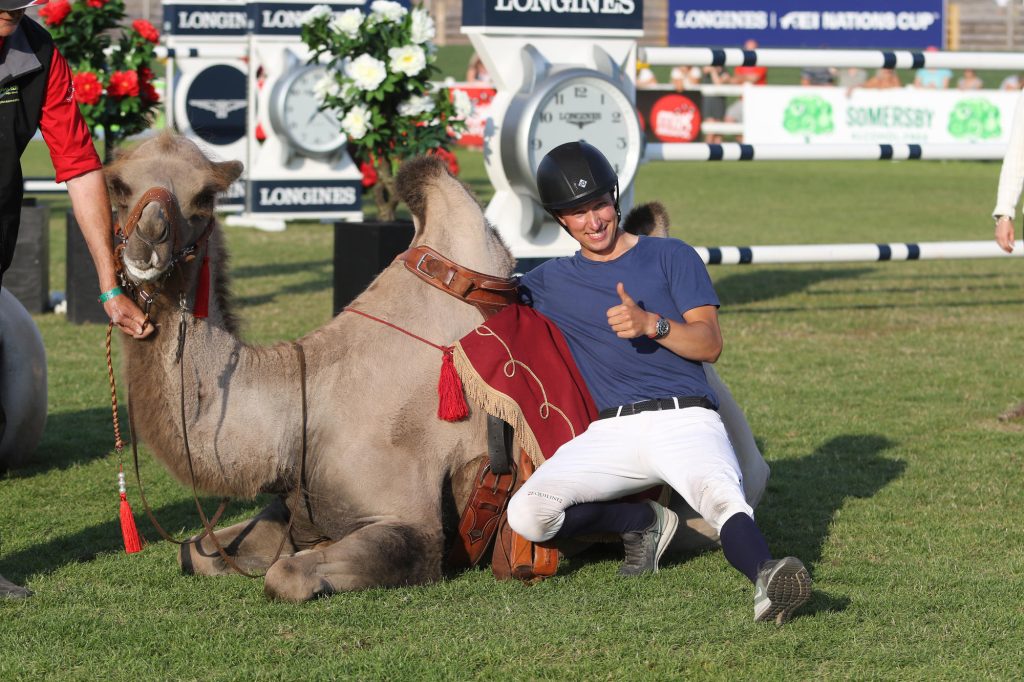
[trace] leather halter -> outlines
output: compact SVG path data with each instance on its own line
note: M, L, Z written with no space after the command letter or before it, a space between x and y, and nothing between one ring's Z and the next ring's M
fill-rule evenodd
M396 257L396 261L402 261L407 269L424 281L450 295L474 306L482 313L485 319L490 317L508 305L517 302L516 283L513 278L503 278L474 271L457 264L429 247L420 245L410 248Z
M123 265L123 252L145 209L151 203L156 202L160 204L171 228L174 241L172 245L172 261L168 271L180 260L191 261L195 252L211 234L216 221L211 218L201 235L190 245L179 248L179 230L174 228L185 223L176 197L167 188L156 186L147 190L140 198L133 208L122 226L114 222L114 235L118 242L115 248L115 265L119 270Z

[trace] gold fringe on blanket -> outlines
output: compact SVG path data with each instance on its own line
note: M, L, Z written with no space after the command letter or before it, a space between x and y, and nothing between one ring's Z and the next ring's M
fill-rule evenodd
M518 404L509 396L492 388L479 374L469 360L460 342L455 342L453 352L453 359L455 367L462 381L468 401L495 417L503 420L513 427L516 444L527 452L536 467L541 466L545 459L535 436Z

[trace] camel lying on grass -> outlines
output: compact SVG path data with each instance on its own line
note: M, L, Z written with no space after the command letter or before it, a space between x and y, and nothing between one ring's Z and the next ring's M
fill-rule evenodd
M215 538L243 570L265 574L265 593L272 598L296 602L344 590L428 583L440 579L458 515L468 498L479 459L487 453L485 414L472 408L467 419L451 423L437 418L439 349L360 315L345 312L298 340L305 363L305 397L301 386L299 349L292 342L257 348L238 339L229 293L224 239L213 214L214 197L241 174L239 162L211 163L190 140L166 134L144 142L115 161L106 172L117 214L126 217L150 188L165 188L176 199L145 204L122 255L128 279L154 299L149 313L160 331L147 340L124 339L124 365L138 437L177 478L207 493L250 498L261 492L278 497L254 518L216 531ZM497 232L488 225L474 196L433 156L407 161L398 175L399 192L415 219L414 245L425 244L470 270L506 278L515 262ZM448 346L482 322L477 309L420 281L400 263L392 263L351 305L436 344ZM208 576L231 573L209 536L183 544L179 559L184 571ZM203 259L208 257L210 290L207 318L191 315ZM764 486L763 476L754 493L758 498ZM309 409L303 428L303 399Z

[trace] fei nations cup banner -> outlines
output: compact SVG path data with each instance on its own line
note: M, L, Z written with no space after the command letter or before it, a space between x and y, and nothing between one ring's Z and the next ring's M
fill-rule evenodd
M760 47L787 48L793 47L832 48L924 49L929 46L943 47L945 43L944 0L669 0L668 45L676 46L739 47L748 39L757 39Z
M992 90L924 90L911 88L877 89L854 89L848 92L845 88L814 87L745 86L744 91L744 143L859 143L864 142L917 144L928 143L1007 143L1014 112L1021 93Z

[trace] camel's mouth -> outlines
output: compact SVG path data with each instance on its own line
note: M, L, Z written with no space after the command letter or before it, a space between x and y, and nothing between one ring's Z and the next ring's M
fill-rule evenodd
M166 272L167 268L167 264L162 262L156 251L152 251L148 260L143 260L135 259L125 256L124 261L125 268L131 279L139 283L149 282L158 278Z

